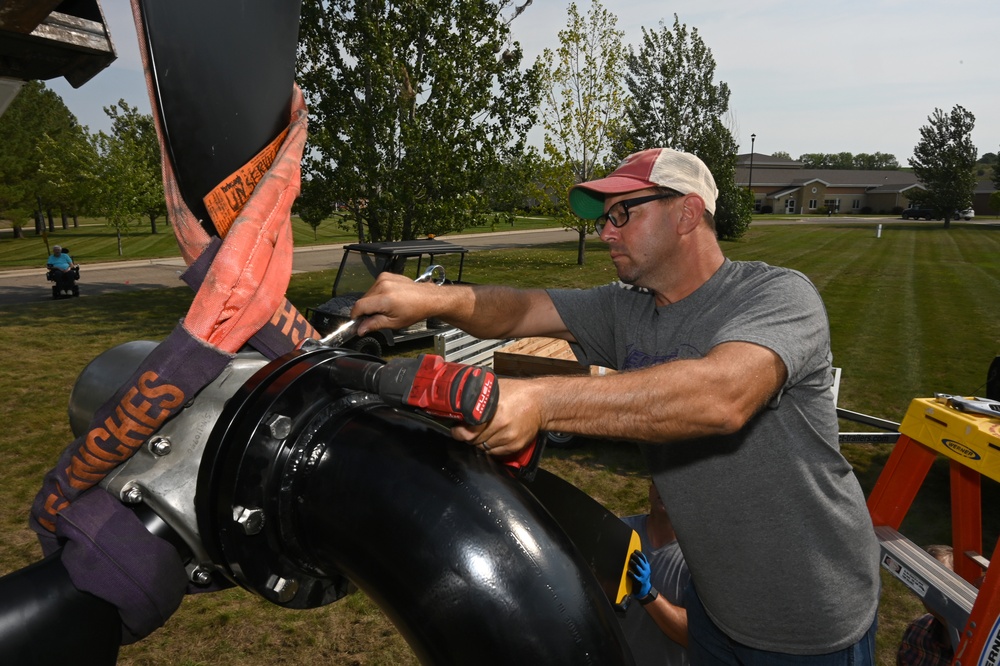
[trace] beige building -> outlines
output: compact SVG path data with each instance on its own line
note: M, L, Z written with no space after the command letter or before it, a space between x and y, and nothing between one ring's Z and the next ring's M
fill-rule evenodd
M908 193L915 188L924 188L910 171L806 169L801 162L754 153L751 168L751 154L739 155L735 177L737 185L750 188L755 194L755 212L770 211L776 213L799 214L830 210L841 213L897 213L909 205Z
M897 213L909 206L909 193L922 186L911 171L806 169L801 162L754 153L752 167L750 154L739 155L735 177L737 185L752 189L755 196L755 211L793 214L814 213L820 210L832 210L842 213ZM997 190L990 179L983 179L978 182L974 190L972 204L978 216L1000 214L993 206L992 196Z

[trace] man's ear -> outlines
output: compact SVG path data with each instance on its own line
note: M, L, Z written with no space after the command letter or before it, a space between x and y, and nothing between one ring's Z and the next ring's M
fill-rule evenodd
M677 224L677 232L682 235L690 233L695 230L702 221L705 208L704 202L699 195L690 194L683 197L681 204L682 208L680 218Z

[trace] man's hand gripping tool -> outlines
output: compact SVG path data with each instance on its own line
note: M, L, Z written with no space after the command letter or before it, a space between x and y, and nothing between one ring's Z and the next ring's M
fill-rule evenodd
M343 346L344 343L356 336L358 327L363 319L359 318L350 320L329 333L318 341L321 346L336 347ZM426 271L416 278L414 282L419 283L428 281L432 281L436 284L440 285L445 282L445 270L443 266L435 264L428 267Z

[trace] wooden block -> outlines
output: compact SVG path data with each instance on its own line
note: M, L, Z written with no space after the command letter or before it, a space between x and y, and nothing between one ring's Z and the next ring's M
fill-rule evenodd
M560 339L544 337L530 337L517 340L494 352L494 371L500 375L512 377L528 377L544 375L605 375L614 371L600 366L584 366L580 364L568 342Z
M505 351L495 351L493 358L493 368L496 373L503 376L516 377L529 377L543 375L582 375L589 374L589 370L574 360L551 358L520 353L512 353Z

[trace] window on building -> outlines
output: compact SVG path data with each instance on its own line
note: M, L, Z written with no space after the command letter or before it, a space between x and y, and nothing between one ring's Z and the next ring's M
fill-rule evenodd
M826 199L824 202L824 206L829 210L838 211L840 208L840 199Z
M853 199L852 202L851 206L852 210L857 210L861 208L861 200L859 199Z
M754 211L759 213L761 211L762 203L762 199L756 199L755 197L754 206Z
M810 199L808 205L808 209L811 210L815 210L817 207L817 200L815 199Z

